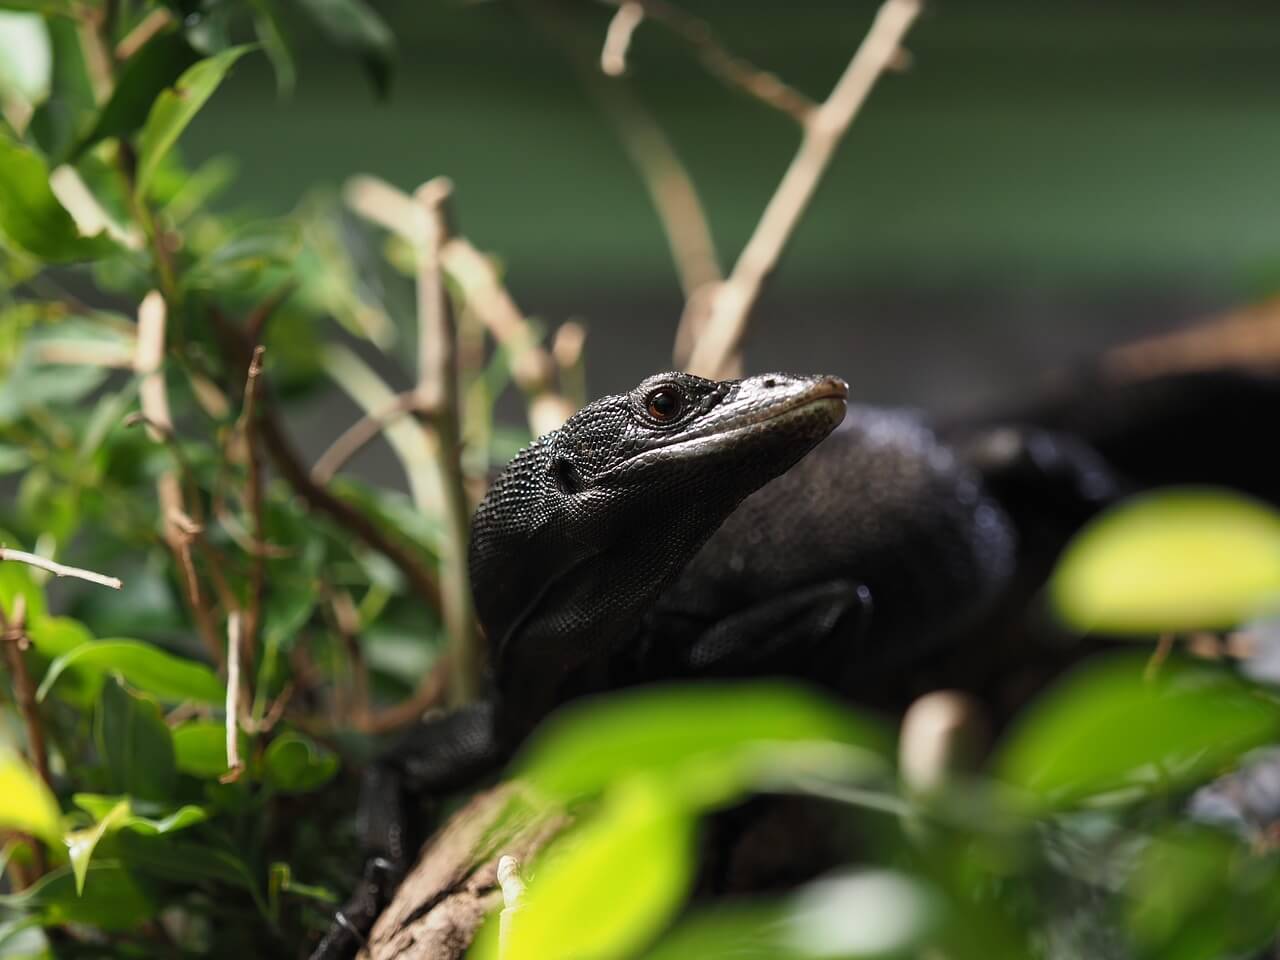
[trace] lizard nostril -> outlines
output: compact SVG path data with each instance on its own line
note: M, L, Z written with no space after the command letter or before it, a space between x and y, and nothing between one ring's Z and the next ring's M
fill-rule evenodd
M777 386L777 380L771 377L763 380L763 386L766 388L772 388Z

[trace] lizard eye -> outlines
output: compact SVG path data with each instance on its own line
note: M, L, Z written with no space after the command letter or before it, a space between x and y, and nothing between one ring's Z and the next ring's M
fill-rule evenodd
M674 420L683 410L683 399L679 392L670 387L659 387L649 394L646 401L647 412L654 420L665 423Z

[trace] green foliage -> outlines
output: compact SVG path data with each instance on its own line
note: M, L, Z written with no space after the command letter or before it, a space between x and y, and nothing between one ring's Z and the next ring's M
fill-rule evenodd
M414 565L434 575L450 547L431 447L412 417L386 429L410 493L371 487L348 474L307 487L311 464L289 450L297 402L335 385L377 417L418 372L405 363L384 383L384 372L414 352L404 315L413 293L402 274L411 245L367 231L322 192L280 218L220 208L233 161L187 166L180 140L257 37L283 91L294 85L299 17L363 62L380 94L390 89L392 32L365 0L170 0L167 20L141 44L122 43L162 8L154 4L0 0L0 51L26 43L19 73L0 71L0 470L0 543L121 577L121 592L6 561L0 564L0 602L30 684L6 670L0 702L0 954L53 955L41 930L73 923L98 956L290 956L321 930L353 881L355 777L382 741L369 734L435 664L446 630L420 593ZM1264 945L1280 915L1278 858L1225 832L1183 822L1186 795L1280 733L1276 692L1220 666L1131 656L1093 661L1059 682L1016 719L987 769L921 798L899 784L892 736L881 721L798 687L759 683L638 690L568 707L541 728L515 764L540 812L569 810L576 825L536 860L504 957L704 957L1021 956L1070 938L1079 902L1091 904L1088 921L1145 958L1242 956ZM1070 550L1052 590L1064 619L1079 630L1144 633L1236 625L1280 595L1280 521L1268 508L1220 493L1180 491L1137 501L1096 522ZM687 909L707 820L759 794L805 796L833 816L827 842L842 870L792 894ZM492 422L514 362L462 303L460 381L468 402L460 463L474 489L529 436ZM138 303L164 303L164 340L149 361ZM254 344L266 347L253 410L246 396L246 366ZM234 677L227 643L234 612L244 634ZM34 722L50 764L50 783L37 772ZM495 929L477 951L496 955Z

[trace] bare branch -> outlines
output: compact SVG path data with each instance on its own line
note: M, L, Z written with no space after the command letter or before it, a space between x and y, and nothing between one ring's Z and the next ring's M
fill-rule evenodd
M247 506L252 526L252 537L256 548L251 555L250 588L249 604L244 632L247 651L254 652L261 623L265 589L265 571L266 553L262 548L265 543L265 527L263 497L263 481L257 446L255 410L262 368L262 361L265 348L260 344L255 347L246 376L242 409L238 430L242 438L247 466Z
M15 700L22 716L33 764L45 784L53 787L42 725L35 697L35 689L22 652L30 645L25 632L25 596L17 594L14 600L13 618L9 620L0 604L0 641L13 681Z
M609 25L601 53L601 69L607 76L616 77L623 75L626 71L626 58L633 34L644 18L644 9L642 4L631 0L624 0L619 6Z
M430 410L440 477L446 534L441 540L442 617L448 633L453 668L449 692L453 703L467 703L478 695L482 667L478 630L471 598L467 549L470 527L470 513L461 461L461 434L456 329L442 271L441 250L451 234L447 206L452 193L452 183L440 177L423 184L415 193L421 220L417 284L419 336L417 395L421 404Z
M728 279L715 291L704 329L699 333L688 366L692 372L715 378L734 365L750 312L830 162L839 143L880 75L896 62L900 42L921 10L921 0L884 0L864 40L826 100L805 119L802 142Z
M532 430L537 436L557 427L573 412L573 407L555 390L555 362L538 343L534 331L504 285L492 262L464 237L456 234L448 236L439 252L443 268L462 289L466 308L477 316L509 356L513 379L528 399L529 422ZM368 175L350 178L343 193L351 210L416 245L422 244L422 223L411 197L380 179ZM370 426L361 426L348 443L367 443ZM401 415L401 411L388 409L389 422Z
M172 444L174 433L162 365L164 356L167 318L167 307L162 294L153 290L145 296L139 307L137 341L134 368L141 378L139 393L142 418L149 436L156 441ZM194 535L189 527L199 528L188 517L177 470L165 469L157 478L156 485L165 542L184 575L180 580L199 633L211 658L221 667L224 662L214 617L202 597L189 546Z
M263 447L283 479L310 509L328 516L371 548L387 557L400 571L412 589L434 608L439 609L440 593L434 575L413 549L399 542L359 510L312 480L299 454L290 440L276 411L268 401L267 378L263 374L259 407L258 424ZM231 361L247 367L252 355L252 346L226 317L214 310L211 316Z
M86 569L64 565L41 556L0 546L0 561L8 560L21 562L45 570L57 577L73 577L118 590L122 588L122 582L119 578L94 572Z
M347 428L317 459L311 470L311 479L319 485L327 485L352 457L390 425L406 414L422 409L416 389L397 394L393 402L380 410L367 414Z
M642 8L643 15L667 28L693 49L709 72L726 84L789 116L801 125L805 125L816 107L810 98L788 85L773 73L761 69L727 49L718 39L708 22L664 0L623 0L621 7L632 5Z

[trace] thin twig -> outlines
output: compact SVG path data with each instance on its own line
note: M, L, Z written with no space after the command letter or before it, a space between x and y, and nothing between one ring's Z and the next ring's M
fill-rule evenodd
M703 327L691 340L696 343L687 367L693 372L714 378L733 368L750 312L815 191L840 142L879 77L896 62L901 41L921 10L922 0L885 0L877 13L869 31L827 99L804 119L802 142L728 279L715 291L704 325L688 313L682 321Z
M441 266L441 251L451 232L448 205L452 192L452 182L439 177L422 185L414 194L422 220L417 279L419 339L417 392L423 406L432 411L431 422L436 443L446 531L441 543L442 618L449 637L453 669L448 691L453 703L466 703L478 696L482 666L478 630L471 598L467 550L470 516L461 461L461 429L455 324Z
M4 654L13 678L15 701L22 716L33 764L45 784L52 787L53 783L48 761L47 750L41 721L35 696L35 689L22 652L30 645L25 632L25 596L17 594L14 601L13 618L9 620L0 604L0 646L4 646Z
M326 587L324 589L333 626L343 643L348 659L348 681L349 700L340 712L354 726L358 728L369 720L369 694L368 671L359 641L360 615L349 592L345 590Z
M718 39L708 22L664 0L622 0L620 8L633 5L639 7L647 18L663 25L694 50L708 71L726 84L789 116L803 127L817 106L804 94L787 84L774 74L758 67L727 49Z
M114 56L117 61L122 63L127 60L173 22L174 16L166 7L155 7L115 45Z
M261 621L265 590L265 554L261 547L265 542L265 526L263 500L263 479L258 455L255 410L265 348L259 344L254 349L247 373L241 415L238 426L245 453L247 470L247 504L252 526L252 539L258 548L251 553L250 590L248 611L245 619L244 632L246 652L251 656L255 650Z
M420 411L422 405L416 389L397 394L392 403L379 410L363 416L335 439L316 461L311 470L311 477L314 482L323 486L328 484L353 456L374 439L388 426L394 423L407 413Z
M607 75L613 77L621 76L625 73L628 50L635 31L644 19L644 9L642 4L631 0L625 0L620 4L608 27L601 53L600 68Z
M684 296L689 299L705 287L720 282L722 274L709 223L693 181L659 123L626 83L602 77L590 52L594 47L594 38L587 35L572 14L552 3L538 2L529 13L533 25L544 29L551 40L559 45L574 68L587 94L593 98L609 123L645 187L661 223Z
M162 364L164 358L167 309L163 296L158 291L150 291L139 305L137 343L134 364L135 371L141 378L139 393L142 417L150 438L176 446ZM213 661L221 667L224 663L221 646L213 616L202 596L190 549L192 530L200 526L188 517L177 471L171 468L162 471L155 482L162 521L163 539L183 573L180 582L203 643Z
M119 578L94 572L86 569L64 565L32 553L15 550L0 546L0 561L8 560L21 562L47 571L56 577L73 577L118 590L122 588L122 582Z
M261 376L258 424L262 446L281 477L310 510L324 514L374 550L386 556L400 571L411 589L435 609L440 609L440 591L434 575L412 548L401 544L358 509L313 481L300 455L288 437L278 413L271 402L268 377ZM246 370L252 355L252 346L227 318L215 310L210 315L231 361Z
M239 779L243 768L239 753L239 708L241 677L241 618L238 611L230 611L227 620L227 682L225 708L226 752L228 771L218 779L223 783L229 783Z
M441 263L448 274L462 289L465 305L484 325L507 353L513 379L527 399L530 426L536 436L558 427L575 409L555 390L555 363L545 349L539 345L535 332L504 285L492 261L478 250L463 236L455 234L446 240L440 252ZM412 198L388 183L372 176L357 176L349 180L344 191L345 201L353 211L415 245L422 243L421 224ZM368 427L361 427L354 440L364 435Z
M360 732L371 735L393 732L418 722L427 711L440 704L447 690L449 677L452 673L448 656L444 655L439 658L422 678L411 696L393 706L369 714L364 722L353 725Z

